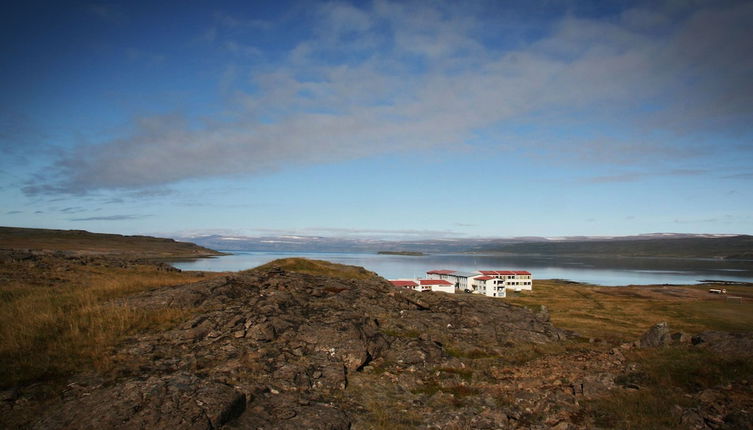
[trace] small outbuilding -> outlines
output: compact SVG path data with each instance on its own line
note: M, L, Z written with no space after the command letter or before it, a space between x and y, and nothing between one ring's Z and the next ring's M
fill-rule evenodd
M429 291L451 293L455 293L455 284L447 280L439 279L421 279L419 281L422 291Z

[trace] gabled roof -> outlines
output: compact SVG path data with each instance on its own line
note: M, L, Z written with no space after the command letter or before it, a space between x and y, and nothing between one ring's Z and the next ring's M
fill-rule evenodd
M484 281L493 279L497 279L495 277L491 276L480 276L473 278L477 280L482 280Z
M407 280L390 280L389 282L393 284L394 286L399 287L413 287L418 285L415 281Z
M442 274L447 275L452 274L457 272L453 270L432 270L425 273L430 274Z
M451 282L444 280L424 279L421 279L420 281L419 279L420 285L453 285Z
M478 273L456 271L456 272L453 273L452 276L459 277L466 277L468 278L478 276Z
M509 271L487 270L480 270L479 273L486 275L498 276L499 275L531 275L531 273L527 271Z

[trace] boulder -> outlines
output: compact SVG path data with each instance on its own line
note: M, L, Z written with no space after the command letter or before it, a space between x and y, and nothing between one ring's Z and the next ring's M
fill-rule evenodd
M664 322L661 322L654 325L641 336L639 343L641 348L651 348L667 346L671 341L671 337L668 323Z

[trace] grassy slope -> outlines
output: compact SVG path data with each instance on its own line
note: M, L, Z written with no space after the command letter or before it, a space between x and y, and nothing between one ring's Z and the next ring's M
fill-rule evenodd
M147 330L160 330L188 317L185 310L140 310L114 305L111 299L162 286L191 282L202 278L192 273L161 272L153 266L112 267L95 265L72 265L38 264L22 261L0 266L0 387L36 381L50 383L69 373L89 368L107 369L109 348L124 336ZM556 325L577 331L584 336L605 339L607 343L577 343L576 348L603 348L634 340L651 325L660 321L668 321L673 330L684 330L692 333L713 329L749 331L753 328L753 304L748 298L741 303L728 302L704 291L710 286L686 287L631 287L623 288L574 285L557 281L536 281L532 292L508 298L509 302L536 309L543 305L547 306ZM596 401L583 403L583 419L605 428L677 428L679 418L670 408L675 404L691 407L694 400L686 396L700 390L753 377L753 366L734 357L722 357L689 348L668 348L661 350L639 350L625 353L630 360L640 364L640 372L629 376L642 388L635 392L619 391ZM253 270L267 270L277 267L285 270L355 279L366 279L375 275L363 269L306 259L283 259ZM453 395L474 397L474 391L491 383L484 366L497 363L498 357L460 355L471 367L462 371L463 391ZM566 354L568 345L515 350L501 360L520 366L542 354ZM393 411L390 403L376 402L373 411L386 411L379 428L409 428L415 424ZM751 295L750 287L727 287L731 294ZM456 369L444 369L444 373L461 372Z
M585 343L581 340L549 345L516 345L499 356L450 350L450 354L464 360L465 368L437 368L437 381L429 381L417 390L453 396L453 403L476 402L479 395L498 382L488 371L501 363L522 367L545 355L564 357L590 349L603 350L638 339L651 325L661 321L668 321L672 330L694 333L710 330L749 331L753 329L753 288L742 286L726 287L731 295L744 296L743 302L727 301L721 295L708 294L708 289L725 287L710 284L697 286L605 287L573 284L561 281L536 281L533 292L507 298L509 302L537 310L543 305L548 308L555 325L577 331L583 336L603 340L603 342ZM624 354L637 370L618 377L617 385L630 383L639 386L640 390L615 390L604 396L591 400L584 400L575 421L586 427L634 429L669 429L682 428L682 410L673 407L694 408L700 407L697 394L707 389L715 390L735 384L730 395L738 398L740 407L747 407L747 399L753 394L749 388L740 388L741 381L753 379L753 365L748 358L731 355L719 355L707 350L686 346L677 346L669 348L624 350ZM370 416L369 426L381 429L413 428L422 424L420 417L401 406L404 398L382 387L367 374L359 374L349 390L349 395L361 399ZM354 268L324 262L298 259L287 259L266 264L265 269L277 267L306 273L352 277ZM401 333L408 338L418 337L420 333ZM356 273L371 276L366 272L355 269Z
M160 238L145 236L126 236L114 234L106 234L94 233L78 230L59 230L0 227L0 249L36 249L70 251L83 254L99 254L122 255L145 257L189 257L221 255L219 252L190 243L184 242L177 242L171 239Z
M23 261L0 264L0 388L36 381L53 381L70 373L94 366L101 369L108 365L108 348L124 336L146 330L159 330L167 328L174 322L186 317L186 310L168 308L152 310L136 309L116 304L112 300L143 291L169 285L193 282L205 278L190 272L167 272L150 265L133 265L125 268L94 264L68 264L63 260L48 257L41 263Z
M493 251L507 252L517 254L569 255L592 256L658 257L712 258L723 257L753 259L753 236L741 235L732 237L716 238L690 238L598 241L572 242L521 243L496 247Z
M507 298L510 302L538 310L543 304L550 310L552 322L559 327L574 330L583 336L606 340L607 347L635 340L652 325L661 321L667 321L673 331L684 331L691 334L709 330L749 332L753 329L753 287L739 286L727 287L730 295L744 296L743 302L726 300L721 296L707 293L708 288L724 288L724 286L707 285L678 287L604 287L570 284L558 281L535 281L534 290L521 296ZM582 423L604 428L639 429L666 429L683 428L682 414L674 405L689 408L699 408L698 394L708 389L716 390L733 388L729 395L739 400L741 407L749 407L753 392L749 384L745 389L745 381L753 380L753 365L748 356L728 354L721 355L708 350L679 345L667 348L629 350L624 354L637 370L619 378L618 384L634 384L639 390L616 390L606 396L582 403ZM604 347L597 343L592 348Z
M360 267L337 264L321 260L317 260L301 258L287 258L280 259L270 262L251 270L269 270L274 268L278 268L287 271L340 278L361 280L372 279L379 276L373 272L368 271Z
M727 288L730 295L753 295L753 287L737 286L733 287L708 285L677 287L648 286L618 287L604 287L564 283L560 281L539 280L534 282L534 290L518 297L511 296L507 300L513 303L533 308L545 305L550 310L552 322L559 327L573 330L585 336L605 339L616 343L635 340L652 325L661 321L667 321L674 330L696 333L707 330L748 331L753 329L753 300L747 299L740 302L726 300L721 296L707 293L708 288Z

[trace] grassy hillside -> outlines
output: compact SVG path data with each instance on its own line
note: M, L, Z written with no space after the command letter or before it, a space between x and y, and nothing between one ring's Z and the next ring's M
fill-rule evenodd
M344 279L365 280L378 278L377 274L357 266L349 266L333 263L327 261L302 258L283 258L267 263L251 270L265 271L278 268L287 271L317 275L328 276L336 278Z
M606 287L537 280L532 291L502 299L438 293L420 293L424 307L407 311L397 306L379 316L379 329L397 349L416 344L445 349L447 357L429 367L380 358L349 374L348 384L331 399L350 403L365 429L413 429L445 413L459 416L470 411L479 416L502 409L515 428L588 428L661 429L688 428L686 411L751 410L753 367L748 354L724 353L685 344L653 349L624 347L656 322L667 321L672 329L692 334L708 330L747 332L753 327L753 289L748 286L724 286L738 301L707 292L721 285ZM68 375L90 372L104 379L146 375L162 350L149 353L143 363L123 359L122 341L176 329L188 321L213 321L204 305L175 306L170 300L158 300L147 307L125 298L161 288L208 280L208 288L219 285L251 289L258 281L236 284L220 273L177 272L162 264L148 264L101 256L76 256L0 250L0 389L9 397L21 397L0 413L1 428L22 428L65 395L73 395L82 386L69 383ZM557 343L512 343L496 351L487 351L484 344L451 344L442 340L449 326L434 323L451 308L465 308L463 333L479 324L478 313L490 305L504 307L509 303L531 309L541 317L548 314L556 326L577 331L581 336ZM251 271L299 272L367 282L348 283L362 287L376 275L362 268L291 257L274 261ZM241 355L244 369L264 369L260 356L283 350L266 339ZM321 299L328 323L336 327L338 315L326 312L344 288L326 288L328 281L314 280L311 289L322 288L329 295ZM713 412L720 428L750 428L747 411L736 416ZM578 388L597 386L595 380L582 377L587 373L599 378L607 377L614 388L599 395L572 394ZM263 295L286 305L301 298L285 291L293 278L277 275L282 294ZM558 398L553 404L568 410L549 409L545 417L534 405ZM201 351L200 341L170 334L177 342ZM211 361L194 361L195 371L202 372L214 365ZM564 426L554 427L546 416L565 417ZM308 358L286 353L291 365ZM394 293L385 289L385 295L374 300L392 300ZM461 424L442 428L478 428ZM530 404L532 412L518 413ZM224 304L217 315L227 315ZM344 313L352 313L349 300ZM253 305L245 301L234 308Z
M668 322L673 331L677 330L693 334L713 329L748 334L753 326L753 288L746 286L727 287L729 293L742 299L730 300L721 295L708 293L708 288L725 288L721 285L604 287L549 281L535 281L534 290L505 300L537 311L544 305L550 313L552 322L558 327L572 330L592 340L587 349L609 348L620 343L635 340L653 324L662 321ZM614 390L607 395L581 403L581 415L591 420L595 428L644 429L665 429L690 428L682 408L704 408L703 396L716 395L714 402L741 400L736 407L743 409L749 407L753 388L748 383L753 376L753 365L746 351L718 353L712 350L683 345L662 348L615 349L623 352L632 370L615 378L615 384L636 388L625 390ZM717 428L751 428L750 418L746 415L737 422L732 418ZM721 400L720 392L728 393L725 400Z
M712 258L726 258L753 259L753 236L741 235L732 237L712 238L685 238L630 240L614 240L571 242L546 242L509 244L486 249L490 251L508 252L516 254L563 255L594 256L655 257Z
M77 254L96 254L119 255L142 257L193 257L221 255L219 252L187 242L177 242L171 239L142 236L126 236L115 234L107 234L95 233L79 230L61 230L39 229L7 227L0 227L0 249L23 249L65 251Z
M84 256L80 257L31 254L17 251L0 251L0 390L15 384L36 381L49 381L93 366L99 368L107 367L110 357L109 348L125 336L145 331L159 331L186 317L187 311L168 307L153 310L135 309L117 303L117 299L164 286L194 282L221 274L187 272L165 269L165 265L125 263L118 258Z
M614 344L635 340L651 325L660 321L667 321L673 329L696 333L708 330L749 331L753 326L753 288L749 286L729 286L713 284L705 284L689 286L648 286L608 287L571 283L555 280L536 280L532 291L509 297L505 301L537 310L542 304L550 311L552 321L556 326L576 331L584 336L604 339ZM730 296L741 297L741 301L729 300L723 295L707 293L709 288L726 288Z

